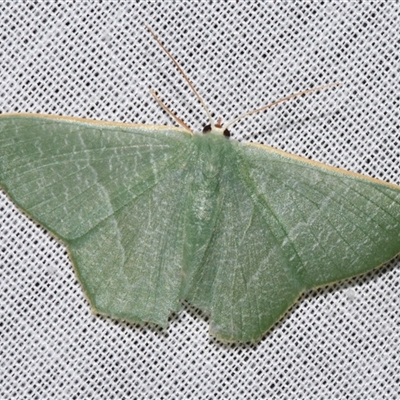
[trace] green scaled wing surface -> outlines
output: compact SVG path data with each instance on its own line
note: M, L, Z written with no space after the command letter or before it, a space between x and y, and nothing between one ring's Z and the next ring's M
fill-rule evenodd
M0 184L19 207L61 239L67 246L79 280L92 306L97 312L130 321L146 321L166 327L170 313L179 310L182 299L210 314L210 333L223 340L244 342L257 340L275 323L305 290L365 272L389 260L400 252L400 187L331 168L261 146L242 144L215 134L191 135L179 129L147 125L126 125L28 115L0 116Z

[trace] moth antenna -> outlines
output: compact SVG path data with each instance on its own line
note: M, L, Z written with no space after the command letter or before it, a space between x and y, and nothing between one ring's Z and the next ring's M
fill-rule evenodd
M327 84L293 93L280 99L268 104L256 109L247 112L240 115L231 121L225 124L222 129L225 130L230 126L247 117L251 115L272 107L289 100L296 97L313 92L319 91L325 89L335 86L341 85L341 82L334 82L336 83Z
M172 61L177 69L189 86L192 91L195 95L206 113L211 126L213 128L215 127L213 119L209 110L205 102L199 94L191 82L189 78L182 68L171 54L158 38L155 33L149 26L145 25L145 27L150 33L161 48L167 55Z
M161 107L163 109L185 130L192 134L193 134L193 132L189 126L171 110L167 107L157 95L155 91L156 90L150 89L150 92L156 101Z

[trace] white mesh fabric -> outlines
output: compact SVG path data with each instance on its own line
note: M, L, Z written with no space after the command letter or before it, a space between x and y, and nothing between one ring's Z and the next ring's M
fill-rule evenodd
M175 112L198 131L206 121L205 115L177 72L143 27L147 23L157 32L191 78L213 112L226 119L301 89L339 80L343 86L294 100L245 120L231 130L236 139L255 140L326 163L400 183L400 124L399 120L400 66L400 8L395 2L336 2L323 6L312 3L299 4L226 2L222 3L146 2L88 2L29 3L12 1L0 3L0 111L38 112L119 121L174 124L149 95L149 88L155 88ZM208 321L189 307L172 319L168 331L130 325L91 314L64 247L17 209L1 191L0 222L0 399L333 399L397 399L400 395L400 270L399 259L369 274L307 293L256 346L224 345L208 337Z

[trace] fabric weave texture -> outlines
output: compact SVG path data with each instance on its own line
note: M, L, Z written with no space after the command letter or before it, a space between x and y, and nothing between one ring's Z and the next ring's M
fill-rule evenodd
M176 70L143 26L151 26L176 58L204 98L214 116L226 120L301 89L338 81L343 83L339 87L296 99L240 122L230 130L234 139L263 143L325 163L400 184L400 6L394 2L287 3L283 2L101 2L0 2L0 111L41 113L109 120L174 125L170 118L153 100L148 90L154 88L172 110L198 132L207 122L205 114ZM206 318L187 304L181 313L172 317L167 331L147 326L134 326L92 314L75 275L64 246L22 213L0 191L0 399L336 399L397 399L400 395L400 309L399 304L400 258L367 274L306 293L257 345L226 345L208 337Z

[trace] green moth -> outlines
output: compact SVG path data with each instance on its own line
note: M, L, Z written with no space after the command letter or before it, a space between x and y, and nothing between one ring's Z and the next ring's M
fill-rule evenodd
M185 124L180 128L152 125L109 123L70 118L29 114L0 115L0 184L15 204L50 231L66 245L77 276L92 307L98 313L134 322L150 322L166 328L170 314L178 311L184 299L210 316L210 333L221 340L243 342L258 340L286 311L304 291L365 272L388 261L400 252L400 186L317 163L262 145L241 143L227 137L227 127L211 121L206 133L192 134Z

